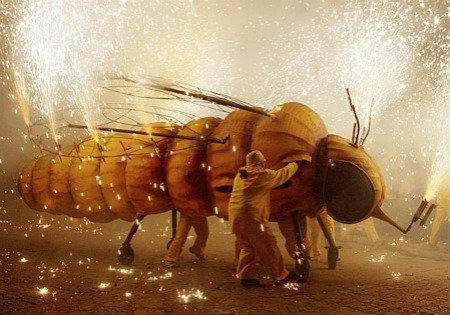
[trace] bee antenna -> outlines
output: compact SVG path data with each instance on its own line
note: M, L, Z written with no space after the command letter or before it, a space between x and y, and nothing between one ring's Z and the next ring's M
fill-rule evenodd
M364 145L365 141L366 141L371 129L372 113L372 111L374 103L374 98L372 98L371 106L370 107L369 118L367 130L360 144L360 145Z
M356 124L356 123L353 124L352 137L352 143L356 142L355 141Z
M346 88L346 91L351 110L353 113L355 117L356 123L356 134L353 138L352 141L355 146L358 146L360 131L360 123L359 118L357 114L356 110L353 104L350 93L348 88Z

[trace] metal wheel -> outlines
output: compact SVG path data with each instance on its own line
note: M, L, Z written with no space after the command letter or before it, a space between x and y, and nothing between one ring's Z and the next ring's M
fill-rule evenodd
M135 255L133 250L130 244L123 244L121 248L118 251L118 253L117 258L120 264L125 265L131 265L134 260Z
M331 269L335 269L337 265L337 261L339 261L339 248L337 247L327 247L327 252L328 268Z
M299 282L305 282L308 280L310 268L310 264L308 259L306 258L297 258L295 262L296 273L297 273L299 280Z

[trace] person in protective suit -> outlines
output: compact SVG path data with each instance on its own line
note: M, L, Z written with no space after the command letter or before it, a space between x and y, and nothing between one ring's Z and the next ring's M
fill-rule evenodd
M437 201L435 217L433 221L429 242L429 245L434 246L437 244L437 237L440 229L442 225L445 221L449 219L450 209L450 185L447 184L442 187L439 192L437 197Z
M306 240L306 246L308 250L308 255L313 259L318 260L322 254L322 245L323 233L317 218L311 218L307 217L307 224L309 231ZM331 237L336 244L334 221L330 215L325 211L319 214L329 233Z
M365 220L360 223L362 225L367 237L368 237L370 241L372 244L376 244L380 242L380 238L377 231L375 227L375 224L373 218L369 217L371 218L369 218Z
M239 169L238 173L235 177L229 204L229 218L232 231L236 236L237 242L241 248L237 268L237 275L243 286L260 286L259 280L256 279L255 268L257 260L269 270L276 284L283 284L297 277L287 271L275 238L269 225L270 207L270 194L271 190L281 185L290 179L298 170L298 163L291 163L277 171L265 169L266 159L260 151L251 151L246 158L246 166Z
M209 229L207 219L206 217L197 218L191 217L181 214L179 222L177 228L175 237L169 247L164 258L163 263L166 267L175 267L178 260L181 254L182 248L186 241L191 227L193 227L196 234L197 235L194 244L189 249L190 252L195 255L198 259L203 260L206 258L204 252L209 234Z

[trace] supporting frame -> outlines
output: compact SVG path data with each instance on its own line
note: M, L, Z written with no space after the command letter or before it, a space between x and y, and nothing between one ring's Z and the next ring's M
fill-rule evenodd
M144 219L145 215L138 215L137 219L136 219L131 228L126 238L121 247L118 251L118 255L117 257L119 262L123 265L131 265L134 260L134 251L131 246L131 242L134 236L137 232L139 228L141 221Z
M291 213L291 216L294 227L294 231L298 249L296 256L294 257L295 261L296 269L300 282L306 282L309 276L309 272L310 268L309 259L306 253L305 248L302 242L301 228L299 222L299 212L298 210Z
M171 238L167 244L167 249L169 248L175 238L177 230L177 211L176 209L172 209L171 212L171 218L172 230L172 234Z
M317 218L319 224L324 235L327 240L329 246L325 247L327 248L327 252L328 258L327 256L329 270L330 269L335 269L338 261L340 260L339 255L339 249L342 247L338 247L335 242L334 238L332 237L331 233L328 228L323 221L319 214Z

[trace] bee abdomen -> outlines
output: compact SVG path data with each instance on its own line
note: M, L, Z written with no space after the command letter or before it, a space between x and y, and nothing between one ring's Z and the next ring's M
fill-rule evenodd
M204 217L214 214L211 199L208 189L206 176L209 168L207 162L207 143L194 140L180 139L175 139L171 142L166 159L166 179L169 193L176 209L185 215L192 217ZM222 120L219 118L208 117L195 120L190 122L182 128L178 134L184 136L204 137L205 138L209 137Z

